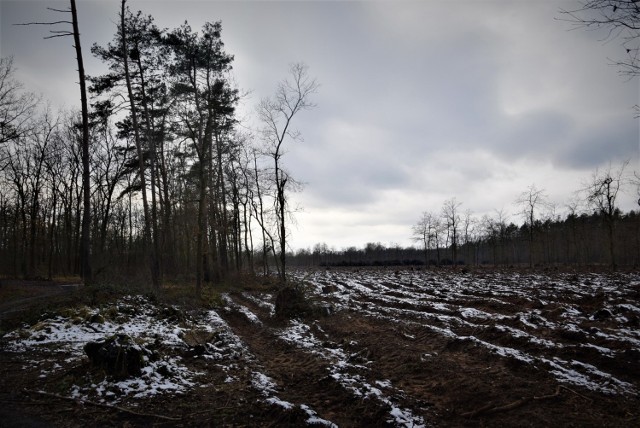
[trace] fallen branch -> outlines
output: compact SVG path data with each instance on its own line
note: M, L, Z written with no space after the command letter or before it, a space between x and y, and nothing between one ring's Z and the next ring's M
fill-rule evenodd
M46 404L45 402L30 400L32 401L14 400L0 400L0 403L5 404L16 404L21 406L26 405L32 405L36 406Z
M191 413L185 416L184 419L188 419L193 417L198 416L209 413L218 412L216 411L227 410L238 409L241 407L239 406L227 406L223 407L220 407L204 410Z
M104 333L93 326L94 325L89 324L85 324L85 327L90 329L96 333L100 333L98 334Z
M593 402L593 399L590 398L585 396L585 395L579 393L574 390L563 385L560 385L559 388L561 388L573 393L591 402Z
M474 411L461 414L461 416L466 417L474 417L481 414L491 414L508 411L518 408L531 401L539 401L557 397L560 395L561 386L558 386L553 394L545 395L541 396L525 397L508 404L500 406L496 406L486 405Z
M161 415L137 412L120 406L110 405L82 399L64 396L47 392L24 389L23 391L26 393L36 394L49 397L72 401L77 404L88 405L115 410L135 416L150 417L170 421L181 421L183 418L174 418Z

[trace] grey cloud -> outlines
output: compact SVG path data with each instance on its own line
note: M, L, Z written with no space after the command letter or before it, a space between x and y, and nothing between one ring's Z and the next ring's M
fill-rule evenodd
M568 167L593 169L610 161L615 162L636 158L640 153L640 131L638 127L628 126L628 122L633 119L623 119L614 120L605 128L599 127L594 129L588 128L582 130L577 137L569 144L563 145L558 158Z
M627 107L637 103L637 83L623 82L607 64L607 56L618 48L614 41L604 46L588 32L571 32L553 19L560 2L495 2L465 3L465 8L453 8L446 2L234 2L172 1L154 2L130 0L130 7L153 15L160 27L175 27L187 19L196 29L206 20L222 20L224 45L235 56L234 73L240 87L253 91L245 110L252 112L252 104L274 92L277 82L285 77L289 62L305 61L322 86L315 98L318 107L297 117L293 126L301 131L306 141L289 145L284 162L295 178L308 183L301 197L313 212L356 212L350 219L366 224L395 225L396 229L375 228L381 233L396 233L398 220L408 223L421 204L437 206L445 198L466 194L465 208L486 210L487 198L498 208L510 205L522 186L535 181L540 169L551 164L545 175L592 168L610 160L638 156L638 122ZM26 17L52 3L31 1L2 1L1 54L13 53L27 78L42 83L43 89L70 106L77 102L77 80L70 44L45 42L31 29L13 27L6 22L13 7ZM94 41L105 43L113 36L118 5L111 2L82 2L80 6L84 50ZM307 216L309 223L319 229L307 230L302 223L298 233L323 237L330 245L338 218L319 223ZM87 67L90 75L100 72L94 62ZM575 183L561 183L568 189L574 190ZM391 200L390 194L406 196ZM485 192L482 198L471 194Z
M511 119L503 118L505 128L497 143L496 149L498 149L500 154L509 158L534 157L541 160L548 159L558 160L558 150L565 144L571 141L574 122L570 116L562 112L546 110L527 113Z
M326 148L310 145L296 148L296 153L287 160L301 178L307 184L305 191L316 197L320 202L354 206L363 206L375 200L377 192L387 189L402 189L407 187L410 178L398 157L393 155L393 144L383 149L368 146L354 141L338 141L339 145L354 145L344 152L336 152Z

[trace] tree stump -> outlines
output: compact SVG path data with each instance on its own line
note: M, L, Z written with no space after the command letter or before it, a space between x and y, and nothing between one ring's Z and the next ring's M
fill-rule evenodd
M288 319L305 316L311 312L311 307L304 294L300 289L293 287L285 287L277 293L275 301L275 313L277 317L288 318Z
M93 367L102 369L109 375L120 379L140 376L142 368L146 366L145 349L135 343L131 337L125 334L117 334L99 342L89 342L84 346L84 350L90 360Z
M334 293L339 291L339 289L337 286L333 285L322 286L322 293L325 294L329 294Z

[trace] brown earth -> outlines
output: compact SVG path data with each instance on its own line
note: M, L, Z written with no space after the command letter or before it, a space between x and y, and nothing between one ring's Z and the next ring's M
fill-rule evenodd
M281 400L309 405L322 418L344 427L396 426L389 422L389 406L380 400L358 397L330 376L330 362L293 344L279 340L276 333L288 322L270 316L268 309L250 296L262 299L264 289L231 291L230 298L258 316L262 324L256 324L234 308L217 311L247 347L252 357L238 359L237 382L225 383L226 372L202 359L185 357L185 363L190 369L204 373L198 380L201 385L182 395L164 395L107 406L70 399L67 392L71 384L92 370L87 359L81 364L65 363L63 354L58 362L63 368L44 378L28 363L41 357L35 350L28 355L9 352L0 346L0 427L91 426L304 426L308 416L297 407L289 411L265 402L258 391L250 385L253 371L265 372L279 387L277 394ZM470 340L446 337L418 323L408 315L393 322L372 316L362 307L374 310L381 303L372 298L328 315L311 317L306 320L326 349L339 348L347 352L355 367L360 361L363 368L350 373L373 385L376 380L388 379L395 389L387 391L398 405L423 418L427 426L604 426L621 427L640 426L640 401L637 394L609 394L559 382L548 371L537 365L498 355ZM83 290L67 292L54 285L40 287L30 284L13 283L0 286L0 316L3 332L17 326L22 319L33 319L33 313L97 299ZM568 346L557 352L565 359L577 358L623 378L638 389L640 385L640 352L632 349L615 349L616 343L606 343L616 354L616 358L605 358L593 350ZM462 292L456 299L461 305L512 316L537 302L518 295L500 295L500 303L471 294L467 302ZM461 325L458 335L473 336L485 341L526 351L532 355L547 355L542 347L505 334L494 327L469 332ZM546 319L560 321L559 303L574 302L588 312L600 309L602 296L559 295L555 301L543 304ZM548 331L541 334L563 343L578 342L582 339L565 332ZM336 304L335 293L315 297ZM117 298L115 293L101 296L105 300ZM391 306L401 308L410 304L398 302Z

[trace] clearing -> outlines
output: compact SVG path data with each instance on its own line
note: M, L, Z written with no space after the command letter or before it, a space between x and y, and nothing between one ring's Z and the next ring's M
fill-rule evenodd
M472 270L398 270L390 269L338 269L294 272L293 276L317 309L313 313L290 320L274 317L277 288L269 283L211 294L207 305L195 304L187 299L133 295L104 291L44 289L12 284L0 286L2 331L0 342L0 416L6 426L208 426L453 426L640 426L640 276L637 272L607 273L480 269ZM145 352L141 376L116 379L91 366L83 345L118 334L129 335ZM30 305L31 312L16 310Z

